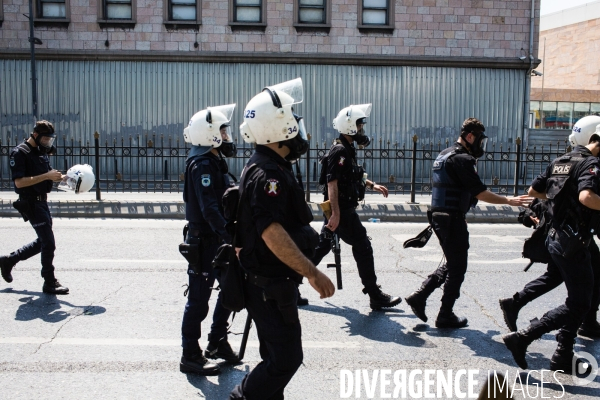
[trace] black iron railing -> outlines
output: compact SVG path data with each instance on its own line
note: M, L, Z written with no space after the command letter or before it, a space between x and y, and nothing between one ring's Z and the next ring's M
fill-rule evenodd
M57 152L52 158L52 166L64 172L72 165L85 163L92 166L96 174L96 193L99 200L102 192L179 192L183 190L183 172L190 145L177 138L152 135L138 136L120 140L102 141L96 132L93 143L77 141L63 137L56 140ZM415 195L427 195L431 193L431 166L438 153L453 144L449 142L431 142L414 136L411 144L376 141L370 147L358 150L358 162L363 164L371 180L387 186L391 194L410 194L413 202ZM489 189L497 193L511 195L524 193L535 176L541 172L550 161L568 150L568 142L547 143L548 145L522 148L520 138L512 145L488 143L485 155L478 160L477 168L480 176ZM309 188L308 195L321 192L323 187L317 183L320 171L319 160L329 151L329 143L315 144L299 162L305 185ZM9 137L6 143L0 142L0 190L7 191L14 190L10 176L9 155L11 150L21 140ZM243 167L254 150L249 144L241 143L236 157L228 160L230 172L239 177Z

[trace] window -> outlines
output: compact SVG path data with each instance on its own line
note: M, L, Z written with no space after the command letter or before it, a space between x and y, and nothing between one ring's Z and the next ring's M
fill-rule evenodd
M294 15L294 25L298 31L304 28L311 29L327 28L324 30L328 31L330 27L330 22L331 8L330 10L331 0L295 0Z
M68 0L37 0L33 3L35 4L34 17L35 26L44 25L60 25L64 24L68 25L70 17L70 12Z
M163 0L166 7L165 12L165 25L172 29L177 28L189 29L191 25L198 27L201 22L201 0Z
M266 0L230 0L230 26L253 26L266 27Z
M571 129L578 120L586 116L597 113L600 114L600 103L581 103L546 101L530 101L530 112L533 116L535 129Z
M100 20L98 21L101 27L110 26L130 27L135 24L136 0L98 0Z
M394 0L358 0L359 9L358 12L358 29L385 30L394 30Z

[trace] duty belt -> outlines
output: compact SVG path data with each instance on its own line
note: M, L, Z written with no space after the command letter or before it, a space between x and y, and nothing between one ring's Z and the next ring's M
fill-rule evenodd
M19 195L19 200L24 201L47 201L47 194L35 195L26 195L23 194Z
M247 281L254 285L264 289L265 288L274 282L282 280L289 279L288 277L272 278L263 277L250 272L246 272L245 277Z

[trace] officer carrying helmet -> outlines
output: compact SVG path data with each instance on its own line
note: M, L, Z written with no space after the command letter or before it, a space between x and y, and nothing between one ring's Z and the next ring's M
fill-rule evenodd
M365 228L362 224L356 211L359 202L364 199L366 186L380 193L385 197L389 195L386 187L366 179L366 174L364 168L356 162L356 149L354 144L365 147L370 144L370 138L366 136L364 127L372 109L371 103L347 106L341 110L333 121L333 126L339 133L339 137L332 146L326 157L321 161L322 165L321 176L319 183L324 185L324 200L330 202L331 215L329 219L325 218L318 245L312 260L315 265L319 264L332 248L331 243L332 239L331 232L337 233L339 238L351 246L363 287L363 293L369 295L371 308L375 310L393 307L401 302L401 298L388 295L381 290L381 286L377 284L377 277L375 271L373 249Z
M48 155L55 153L54 143L56 136L53 124L45 120L37 121L30 137L13 149L10 154L10 166L16 192L20 197L14 204L15 208L20 212L25 221L29 221L36 232L38 238L7 256L0 256L0 269L3 279L7 282L12 282L12 269L19 262L41 253L41 274L44 280L43 292L50 294L69 294L69 289L61 285L55 276L53 261L56 247L52 224L52 218L47 202L47 194L51 192L54 182L61 182L64 177L60 172L52 168Z
M512 296L500 300L500 306L503 312L505 322L511 331L517 331L517 321L520 310L530 302L554 289L562 284L564 280L559 269L553 261L549 259L546 272L525 285L523 289ZM590 338L600 338L600 325L597 320L597 313L600 302L600 251L595 240L591 240L589 246L590 257L594 278L591 306L577 332L578 335ZM589 143L589 138L595 133L600 133L600 116L588 116L581 119L575 124L569 137L569 141L572 147L583 146ZM529 212L530 216L526 215L523 223L527 226L532 226L532 222L537 225L536 230L547 231L551 223L548 214L549 205L547 200L539 200L536 204L532 203ZM542 252L546 252L545 243L540 244ZM544 226L538 226L542 222Z
M209 343L203 355L198 342L201 335L201 324L209 312L208 304L215 278L220 281L219 270L213 270L212 262L219 246L224 242L231 243L231 238L225 227L226 223L221 202L223 194L230 186L228 166L224 158L236 156L236 146L232 139L229 122L235 108L235 104L206 108L193 115L188 126L184 131L184 140L193 145L186 161L186 165L183 198L186 204L186 218L188 223L184 229L185 243L182 247L182 253L189 261L188 272L189 285L186 291L188 298L182 321L182 342L183 352L180 364L180 372L190 372L202 375L212 375L219 372L219 366L206 358L220 358L230 362L238 362L238 356L232 349L227 340L228 319L231 312L222 306L220 293L217 300L213 316L213 322L208 338Z
M484 155L486 138L484 125L475 118L468 118L462 124L460 137L452 146L442 151L433 163L433 185L431 210L427 213L430 224L439 240L446 260L422 284L421 288L405 298L413 313L425 323L428 319L425 312L427 298L438 288L444 285L440 310L435 322L436 328L461 328L467 326L468 322L466 318L457 316L453 311L454 305L460 295L460 289L467 269L469 242L469 234L467 229L466 214L470 208L475 206L479 200L494 204L507 204L513 206L524 206L531 200L526 196L509 198L492 193L482 182L477 173L477 159Z
M323 299L332 296L335 290L329 278L317 269L309 259L316 245L318 235L309 225L313 218L311 211L304 199L304 192L292 173L292 163L308 150L308 142L302 118L293 112L292 106L303 101L303 90L301 78L267 87L249 101L244 111L244 122L239 129L246 143L256 143L256 150L244 168L240 183L240 207L234 246L239 250L239 262L246 273L244 284L245 305L256 326L261 352L262 361L232 391L229 399L283 399L285 388L303 361L300 321L297 308L298 286L304 276Z
M600 226L600 163L597 157L600 153L600 129L592 129L596 121L588 116L588 120L579 122L574 128L569 140L575 146L572 151L552 161L545 171L536 177L529 188L529 195L548 201L548 210L552 221L546 244L552 260L563 279L567 290L567 298L564 304L545 313L540 320L534 319L528 327L504 336L503 340L518 365L523 369L527 368L526 354L529 344L543 335L557 329L559 330L556 336L558 346L550 361L550 370L568 373L581 373L585 366L581 359L574 359L573 347L578 330L589 315L596 315L598 290L598 269L592 263L589 246Z

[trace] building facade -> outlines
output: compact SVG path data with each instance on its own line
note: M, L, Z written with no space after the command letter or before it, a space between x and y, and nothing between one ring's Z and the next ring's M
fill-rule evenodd
M384 142L409 143L414 134L427 141L455 140L461 121L475 115L485 123L493 140L510 143L523 134L530 70L538 64L539 0L496 1L468 0L33 0L34 36L42 41L36 47L38 117L52 120L63 135L86 141L98 130L102 138L114 139L151 133L179 137L191 114L207 106L234 102L238 104L233 123L239 125L245 103L265 86L301 76L305 86L305 100L299 107L315 143L326 142L335 135L330 124L339 109L353 103L374 103L368 132ZM26 0L2 0L0 36L0 139L28 134L32 122L30 53L28 7Z
M582 117L594 113L600 113L600 1L594 1L586 4L542 17L540 25L540 57L543 59L539 69L544 75L532 77L531 103L532 127L539 129L571 129L575 122Z

